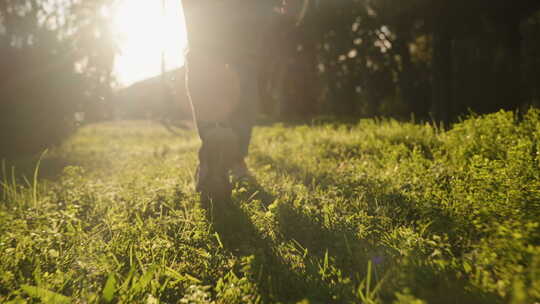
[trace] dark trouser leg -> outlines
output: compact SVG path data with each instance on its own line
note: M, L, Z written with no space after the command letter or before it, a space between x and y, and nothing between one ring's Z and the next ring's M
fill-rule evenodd
M252 130L255 124L258 107L258 86L256 68L252 66L237 64L231 67L237 72L240 88L240 94L238 104L231 115L230 123L238 139L239 146L237 160L242 161L247 156L252 134Z
M235 133L238 137L239 147L237 157L235 158L237 161L241 161L245 159L247 157L249 149L249 145L251 140L253 125L244 125L246 126L241 126L237 128L232 127Z
M204 53L189 53L186 59L186 67L187 71L186 78L187 91L197 125L202 127L217 123L227 123L231 118L239 103L241 94L240 83L240 76L233 68L228 65L224 59L212 54Z
M218 199L224 199L230 196L230 185L228 177L228 168L237 156L238 140L229 124L232 112L237 106L240 93L238 78L233 70L228 67L219 57L201 53L187 55L187 72L186 83L195 121L197 125L202 144L199 153L199 164L197 176L197 189L205 198Z
M198 191L205 192L204 188L212 187L216 184L229 184L227 172L235 163L242 161L247 155L256 113L258 92L255 68L240 64L226 64L221 58L198 53L189 55L187 59L187 85L194 116L202 143L199 153L199 165L197 187Z

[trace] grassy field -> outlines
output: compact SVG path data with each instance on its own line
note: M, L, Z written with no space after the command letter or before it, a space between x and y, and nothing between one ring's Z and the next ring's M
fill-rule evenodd
M62 146L44 155L36 172L37 158L16 161L16 173L12 173L13 163L4 162L2 189L0 193L0 303L307 303L540 303L540 111L530 111L519 123L511 113L503 112L482 117L472 117L444 132L430 126L384 120L362 120L354 124L322 121L306 125L257 127L248 163L256 178L236 185L228 212L219 218L208 218L194 190L193 178L199 141L194 132L187 131L181 136L172 136L160 126L147 122L114 122L84 127ZM26 180L16 177L26 172Z

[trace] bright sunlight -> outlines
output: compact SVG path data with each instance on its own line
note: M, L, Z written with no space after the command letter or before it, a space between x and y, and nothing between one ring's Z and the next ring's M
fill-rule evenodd
M176 0L165 0L165 13L163 13L161 1L153 0L122 0L116 8L113 24L113 31L118 40L120 50L115 63L115 73L120 85L125 86L137 81L158 75L161 71L161 61L162 51L165 51L165 61L167 70L175 69L183 65L184 61L183 52L187 44L184 20L181 2Z

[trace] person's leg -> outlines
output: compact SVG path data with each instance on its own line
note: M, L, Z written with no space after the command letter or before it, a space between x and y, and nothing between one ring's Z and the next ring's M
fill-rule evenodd
M202 52L189 52L186 57L186 61L187 75L186 79L188 96L192 106L194 116L197 122L220 123L227 123L230 119L232 114L237 108L240 98L240 78L238 72L227 64L218 54L214 54Z
M230 197L230 185L228 177L228 171L238 156L238 137L233 130L230 121L233 110L237 108L239 97L239 82L235 72L230 69L219 57L202 53L192 53L187 56L187 75L186 79L187 89L197 127L202 143L199 153L199 163L197 175L197 189L205 198L220 199Z
M233 69L236 70L239 79L240 91L239 101L231 116L231 125L233 130L238 137L238 152L235 165L234 164L233 169L238 168L238 171L246 171L244 160L247 157L252 134L252 131L256 121L256 117L258 109L259 97L257 77L257 72L255 67L247 65L238 64L233 66ZM237 175L246 175L241 172L233 172L232 174L241 173Z

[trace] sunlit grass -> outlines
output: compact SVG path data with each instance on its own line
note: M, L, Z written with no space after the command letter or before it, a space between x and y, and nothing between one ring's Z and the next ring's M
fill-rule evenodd
M539 145L540 115L534 110L520 123L509 112L468 119L447 133L427 125L417 125L387 120L363 120L354 125L332 122L293 126L279 125L257 128L248 162L257 180L236 185L232 205L222 221L209 222L193 189L193 175L199 142L195 133L187 130L180 137L169 134L161 126L146 122L118 122L84 127L60 148L49 151L41 160L39 183L32 183L33 170L28 170L28 185L6 165L0 199L0 303L18 299L37 302L212 303L331 303L533 303L540 298L540 243L539 236L540 200Z

